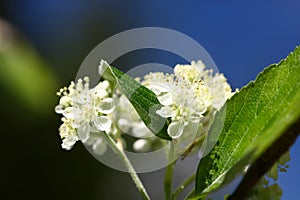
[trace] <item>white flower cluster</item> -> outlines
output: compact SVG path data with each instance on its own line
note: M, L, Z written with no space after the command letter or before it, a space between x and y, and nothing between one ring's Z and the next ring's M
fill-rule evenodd
M100 135L93 137L90 133L96 132L100 133L104 131L108 133L112 132L113 128L111 116L114 110L114 106L113 99L109 97L110 95L110 86L108 81L101 82L95 87L91 89L89 87L89 78L85 76L84 80L79 79L77 83L72 82L68 88L64 87L56 94L61 97L59 104L55 108L56 113L63 115L62 120L63 124L59 128L60 135L63 140L62 148L69 150L79 140L88 144L93 145L93 149L97 152L103 152L106 147Z
M168 132L169 136L175 139L179 138L184 133L186 128L200 123L204 118L207 115L215 109L220 109L228 98L230 98L233 94L230 87L223 74L217 74L213 75L212 70L206 70L202 61L193 62L189 65L176 65L174 69L174 74L166 74L158 72L156 73L151 73L145 76L142 84L149 88L156 94L159 102L164 106L156 113L165 118L170 118L171 122L168 128Z
M95 152L100 155L104 153L107 148L101 133L104 132L111 135L117 136L116 140L122 141L120 133L128 133L133 137L138 138L133 144L133 150L145 152L164 145L165 141L159 139L153 135L143 122L133 107L124 95L122 95L116 87L113 94L109 81L102 81L95 88L89 89L89 77L83 79L79 79L77 83L72 82L68 88L62 88L58 93L61 98L59 104L55 109L56 112L63 115L62 119L63 123L59 129L60 135L63 140L62 147L65 149L71 149L74 144L79 140L88 145L91 145ZM211 70L207 70L201 61L191 62L191 65L176 65L173 74L165 74L160 72L150 73L141 78L136 79L143 85L155 93L162 107L156 113L170 122L168 128L168 135L174 139L183 141L192 134L199 136L199 126L201 134L207 131L207 128L213 118L214 111L220 109L228 98L234 94L232 91L223 74L213 74ZM121 145L126 145L124 140ZM101 63L98 69L101 70Z
M231 90L231 88L223 74L213 74L211 70L207 70L201 61L191 62L191 65L176 65L173 74L165 74L160 72L150 73L141 78L135 79L138 81L142 80L141 83L156 94L159 101L163 106L157 113L161 116L170 120L168 128L168 135L175 139L182 141L193 138L207 132L209 126L212 121L215 110L219 110L224 104L226 100L234 94ZM116 98L116 107L115 118L119 128L122 132L127 133L138 139L133 144L133 150L140 152L146 152L153 149L155 145L164 145L164 143L152 134L142 121L128 100L123 95L119 94Z

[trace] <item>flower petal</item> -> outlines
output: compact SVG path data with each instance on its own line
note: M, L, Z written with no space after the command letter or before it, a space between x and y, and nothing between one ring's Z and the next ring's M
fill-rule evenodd
M172 104L173 102L172 94L171 93L167 93L165 94L164 94L160 96L157 97L157 98L161 104L167 106Z
M70 106L71 106L72 102L72 98L68 96L62 96L59 102L59 104L65 106L65 107Z
M74 118L74 108L72 107L67 107L64 111L63 113L64 117L72 119Z
M113 100L112 98L107 98L103 99L100 103L99 107L99 111L104 114L108 114L112 113L114 109L114 105Z
M95 126L98 130L108 132L106 133L110 132L111 127L112 123L111 119L107 118L109 117L103 116L99 116L101 117L96 117L98 118L94 119L94 124Z
M76 142L77 141L77 137L72 135L71 135L68 137L63 139L63 141L62 145L61 145L63 149L70 150Z
M57 105L55 108L55 112L58 114L63 114L64 113L64 109L63 109L62 105Z
M101 88L105 89L104 90L108 89L110 85L109 82L110 81L104 80L105 81L101 82Z
M147 87L151 90L157 95L161 94L163 92L167 92L169 91L166 86L162 85L164 84L158 84L152 83Z
M83 143L87 141L90 136L90 126L88 122L84 122L77 130L77 132L79 136L80 139Z
M102 99L103 98L107 97L108 96L108 92L104 89L100 87L103 87L99 84L101 84L100 82L94 89L90 90L92 94L93 96L94 94L94 97Z
M178 138L182 135L184 126L183 120L178 120L180 121L173 121L169 126L167 131L168 131L169 136L173 138L174 139Z
M163 107L159 110L156 111L157 114L164 118L172 117L175 113L175 111L170 107L167 106Z

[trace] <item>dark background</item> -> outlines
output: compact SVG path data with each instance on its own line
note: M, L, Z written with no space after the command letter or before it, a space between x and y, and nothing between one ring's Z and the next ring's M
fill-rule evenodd
M52 0L7 0L1 2L1 18L14 26L13 30L0 23L0 73L1 115L2 155L4 155L2 181L5 199L139 199L139 195L127 174L113 170L101 164L90 155L81 144L77 144L70 153L61 149L58 131L60 117L53 112L58 100L55 96L56 91L73 80L81 63L90 50L107 38L122 31L133 28L150 26L170 28L188 35L197 41L208 51L220 70L225 74L233 88L240 88L255 78L263 68L284 58L300 43L300 1L295 0L251 1L185 1L185 3L177 1L104 1L80 0L66 1ZM300 161L297 153L300 149L299 138L291 151L292 159L288 173L280 175L279 183L284 190L283 199L296 199L299 189L300 171ZM165 58L155 51L150 57L146 52L134 58L127 59L127 69L143 62L162 62L173 65L178 61L171 56ZM151 178L163 173L163 169L158 172L144 174L143 179L148 180L147 187L163 187L162 183L151 182ZM154 200L161 196L152 189ZM6 50L12 46L12 50Z

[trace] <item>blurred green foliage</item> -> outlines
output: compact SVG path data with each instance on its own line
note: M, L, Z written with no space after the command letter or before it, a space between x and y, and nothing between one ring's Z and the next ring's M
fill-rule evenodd
M49 112L49 109L52 108L55 101L55 92L58 88L58 84L56 78L50 69L29 43L19 36L17 34L10 25L3 21L0 21L0 87L11 99L25 108L34 112L43 113Z
M59 116L55 115L54 108L58 102L58 98L55 94L60 88L58 74L53 73L54 67L48 64L37 52L34 47L9 24L0 18L0 83L1 137L2 141L1 146L4 158L2 163L4 175L1 179L5 189L2 194L1 199L98 199L119 199L122 197L126 199L132 199L138 195L136 190L127 173L120 172L109 168L101 164L91 156L88 155L86 150L83 145L78 145L70 152L61 149L60 145L61 141L58 134L58 129L60 122ZM73 76L73 71L70 72L70 65L64 65L69 74L63 76L62 81L68 81L69 76ZM117 186L117 192L112 193L110 189L112 185ZM67 57L64 61L69 61L71 57Z

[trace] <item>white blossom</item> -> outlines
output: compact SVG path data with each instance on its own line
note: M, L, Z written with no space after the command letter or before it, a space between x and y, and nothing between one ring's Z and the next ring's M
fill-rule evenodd
M231 97L234 93L231 88L227 81L227 80L223 74L216 73L214 76L213 71L211 68L210 70L206 69L204 63L200 60L196 62L192 60L191 65L176 65L174 69L174 72L176 76L190 81L201 80L206 84L210 91L209 92L211 96L212 100L212 103L211 101L213 107L219 110L224 104L227 99ZM202 92L202 93L197 95L202 95L206 94Z
M175 139L179 138L184 133L187 126L201 123L202 119L215 109L220 109L228 98L232 96L231 88L223 74L217 74L213 75L212 70L205 69L205 66L202 61L193 62L189 65L176 65L174 69L174 74L166 74L158 72L149 74L145 76L142 84L149 88L156 94L159 102L164 106L156 113L163 117L172 119L170 125L169 123L168 132L169 136Z
M59 129L60 135L63 140L62 148L70 150L74 144L79 140L80 140L84 143L88 141L90 137L90 133L93 131L97 131L104 132L108 133L112 131L112 125L111 114L114 110L114 104L113 99L109 97L110 90L109 86L109 82L105 81L101 82L95 87L91 89L89 87L89 78L85 76L84 80L79 79L77 83L72 82L68 88L64 87L57 93L61 98L58 105L55 108L56 113L64 115L62 119L63 123ZM99 147L95 148L99 150Z
M116 88L113 95L112 93L110 83L106 81L99 82L97 86L91 89L89 87L89 80L86 76L83 80L79 79L77 83L72 82L68 88L64 87L57 93L61 97L55 109L56 112L63 115L62 120L63 124L59 128L60 135L63 140L62 145L63 149L71 149L74 144L79 140L92 147L93 151L98 155L102 155L106 151L107 146L101 134L103 132L120 137L120 132L130 134L137 139L133 144L134 151L143 152L147 151L153 147L158 148L164 142L157 142L158 138L154 136L144 123L126 97ZM143 85L153 91L156 95L158 100L162 106L156 113L162 117L168 119L168 125L167 134L174 139L182 141L177 143L179 146L185 141L187 144L192 134L200 136L198 131L206 133L213 118L215 110L219 110L224 105L225 101L233 95L231 88L223 74L219 74L207 69L202 61L194 61L187 65L176 65L173 74L165 74L161 72L150 73L142 77L135 79ZM103 64L106 61L101 61L99 68L100 75L104 71ZM99 132L95 136L94 132Z

